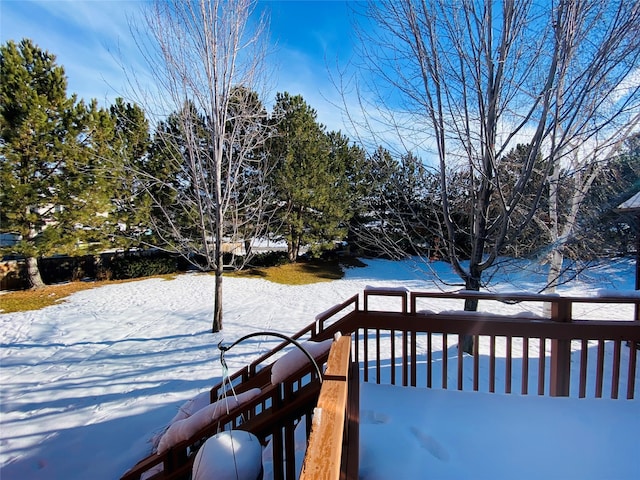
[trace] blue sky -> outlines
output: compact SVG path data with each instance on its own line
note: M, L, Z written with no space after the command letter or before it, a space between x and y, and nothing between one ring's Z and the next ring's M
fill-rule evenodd
M56 55L58 63L64 67L68 80L68 93L77 93L80 98L88 100L95 97L102 106L109 106L117 96L126 96L126 85L120 58L135 68L140 56L129 30L129 20L139 14L143 1L117 0L47 1L0 0L0 39L3 43L11 39L17 41L25 37L31 38L39 47ZM342 121L342 113L330 102L339 102L339 97L330 79L329 68L335 68L336 63L346 64L353 53L354 36L351 10L358 5L353 2L337 1L274 1L260 1L259 7L270 11L270 41L273 48L274 73L272 98L262 99L269 106L276 92L287 91L292 94L300 94L318 113L318 120L330 129L348 131Z

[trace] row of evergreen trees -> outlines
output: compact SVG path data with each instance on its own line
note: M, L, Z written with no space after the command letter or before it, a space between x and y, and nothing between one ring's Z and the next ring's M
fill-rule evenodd
M74 95L68 96L64 68L56 64L54 56L26 39L17 44L11 40L1 47L1 130L2 232L14 234L22 240L3 250L29 257L97 251L107 248L127 248L168 243L153 226L169 221L161 214L181 199L178 192L191 188L179 165L167 159L175 157L164 140L167 134L182 135L176 113L170 115L151 132L149 122L140 106L119 98L108 109L100 108L94 99L88 104ZM364 159L364 153L339 132L328 132L317 122L316 113L301 97L278 93L275 108L279 119L272 137L260 153L262 162L270 163L271 217L264 235L274 238L285 238L290 246L290 259L295 260L302 245L322 247L346 234L344 227L352 209L346 172L352 172ZM173 218L177 223L189 219Z
M0 47L0 181L2 185L0 232L15 234L20 240L2 250L29 258L31 268L37 268L35 258L55 254L76 254L153 245L162 248L181 250L169 233L179 228L182 240L193 230L193 242L208 242L199 237L185 207L186 199L203 198L208 192L188 190L195 188L179 162L169 160L182 157L180 153L168 149L192 148L188 141L166 143L167 134L175 139L185 134L177 120L185 112L175 112L152 128L142 108L119 97L108 109L68 94L64 70L53 56L26 39L18 43L11 41ZM267 179L254 194L256 203L268 204L259 218L253 218L250 231L237 228L243 221L230 221L226 242L245 242L247 254L254 236L287 241L289 261L296 261L303 246L317 253L339 241L348 240L370 254L396 256L411 254L439 255L438 246L442 236L437 173L411 154L395 156L383 148L368 153L340 132L328 131L318 122L315 110L298 95L278 93L272 113L264 115L264 128L269 130L268 140L254 154L255 170L236 173L247 177L260 171ZM579 244L626 245L629 231L603 219L638 175L638 139L633 140L625 154L613 160L606 175L590 193L590 213L582 218L583 234L574 240ZM545 246L544 230L534 223L506 253L518 256L527 255ZM456 213L463 219L471 209L467 206L470 180L462 174L448 179ZM514 172L527 147L522 146L503 160L502 184L509 185L509 172ZM256 92L239 92L253 97L255 111L266 111ZM458 237L460 251L465 251L470 232L461 231ZM183 108L196 110L188 101ZM569 176L564 187L572 188ZM190 254L187 245L181 253Z

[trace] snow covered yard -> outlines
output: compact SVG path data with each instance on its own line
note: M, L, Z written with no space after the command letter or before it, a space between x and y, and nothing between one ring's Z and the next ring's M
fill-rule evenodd
M0 379L1 385L0 472L2 479L115 479L151 450L151 439L161 432L181 404L220 381L222 373L217 345L223 336L210 334L210 314L212 307L213 278L207 275L186 274L169 281L153 279L105 287L78 293L65 302L39 311L0 315ZM435 287L428 274L414 270L411 262L367 261L368 267L349 270L343 280L306 286L288 287L257 279L226 278L224 283L224 339L228 342L253 331L268 330L291 334L313 321L315 315L363 290L367 285L396 287L401 286L414 290L430 290ZM633 264L628 260L601 267L588 283L574 283L562 293L582 295L598 288L631 290L633 280ZM243 342L225 356L230 370L244 366L277 343L277 339L267 337ZM514 270L497 285L504 290L535 290L542 278ZM434 264L445 275L454 278L445 264ZM640 408L638 400L630 401L632 408Z

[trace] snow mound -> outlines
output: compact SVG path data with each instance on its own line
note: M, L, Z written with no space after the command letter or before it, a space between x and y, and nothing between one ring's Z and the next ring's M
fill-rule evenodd
M293 348L274 363L271 372L271 383L275 385L283 381L293 373L299 369L304 363L309 361L306 355L298 348ZM313 358L317 358L325 353L330 349L333 339L329 339L321 342L310 341L302 342L302 346Z
M255 388L234 397L221 399L199 410L191 416L187 418L179 420L171 424L160 440L157 451L158 454L162 454L173 446L188 439L196 432L207 425L212 423L233 409L251 400L259 395L262 390Z
M209 390L202 392L185 403L180 407L177 413L174 417L170 422L172 424L180 420L182 420L192 416L195 413L211 404L211 394Z

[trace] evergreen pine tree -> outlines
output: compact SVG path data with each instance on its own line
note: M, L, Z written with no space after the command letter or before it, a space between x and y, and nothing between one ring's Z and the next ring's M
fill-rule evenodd
M340 240L347 235L346 225L350 210L345 158L341 151L343 139L336 134L329 136L324 133L323 126L317 123L315 111L298 95L293 97L287 93L278 93L273 115L277 134L269 143L269 152L275 166L274 185L279 207L278 216L284 230L283 234L288 246L288 257L291 262L295 262L302 246L308 245L314 253L331 245L334 240Z
M117 246L128 247L132 245L138 247L150 241L152 232L150 215L152 201L136 177L136 173L144 169L144 165L150 161L149 156L150 144L149 123L142 109L137 105L126 102L121 98L117 98L114 105L110 106L110 114L115 128L113 144L114 157L113 159L115 188L113 199L116 208L115 215L119 224L112 226L115 231L114 242Z
M63 68L56 64L55 56L38 48L30 39L23 39L18 45L13 40L0 47L0 151L2 191L0 222L2 231L18 234L22 240L10 250L27 258L30 285L36 287L43 285L37 265L37 257L54 253L72 253L89 240L102 240L94 229L104 223L104 215L110 211L109 189L103 169L105 159L109 154L111 123L108 115L93 102L88 106L74 96L66 97L67 83Z

